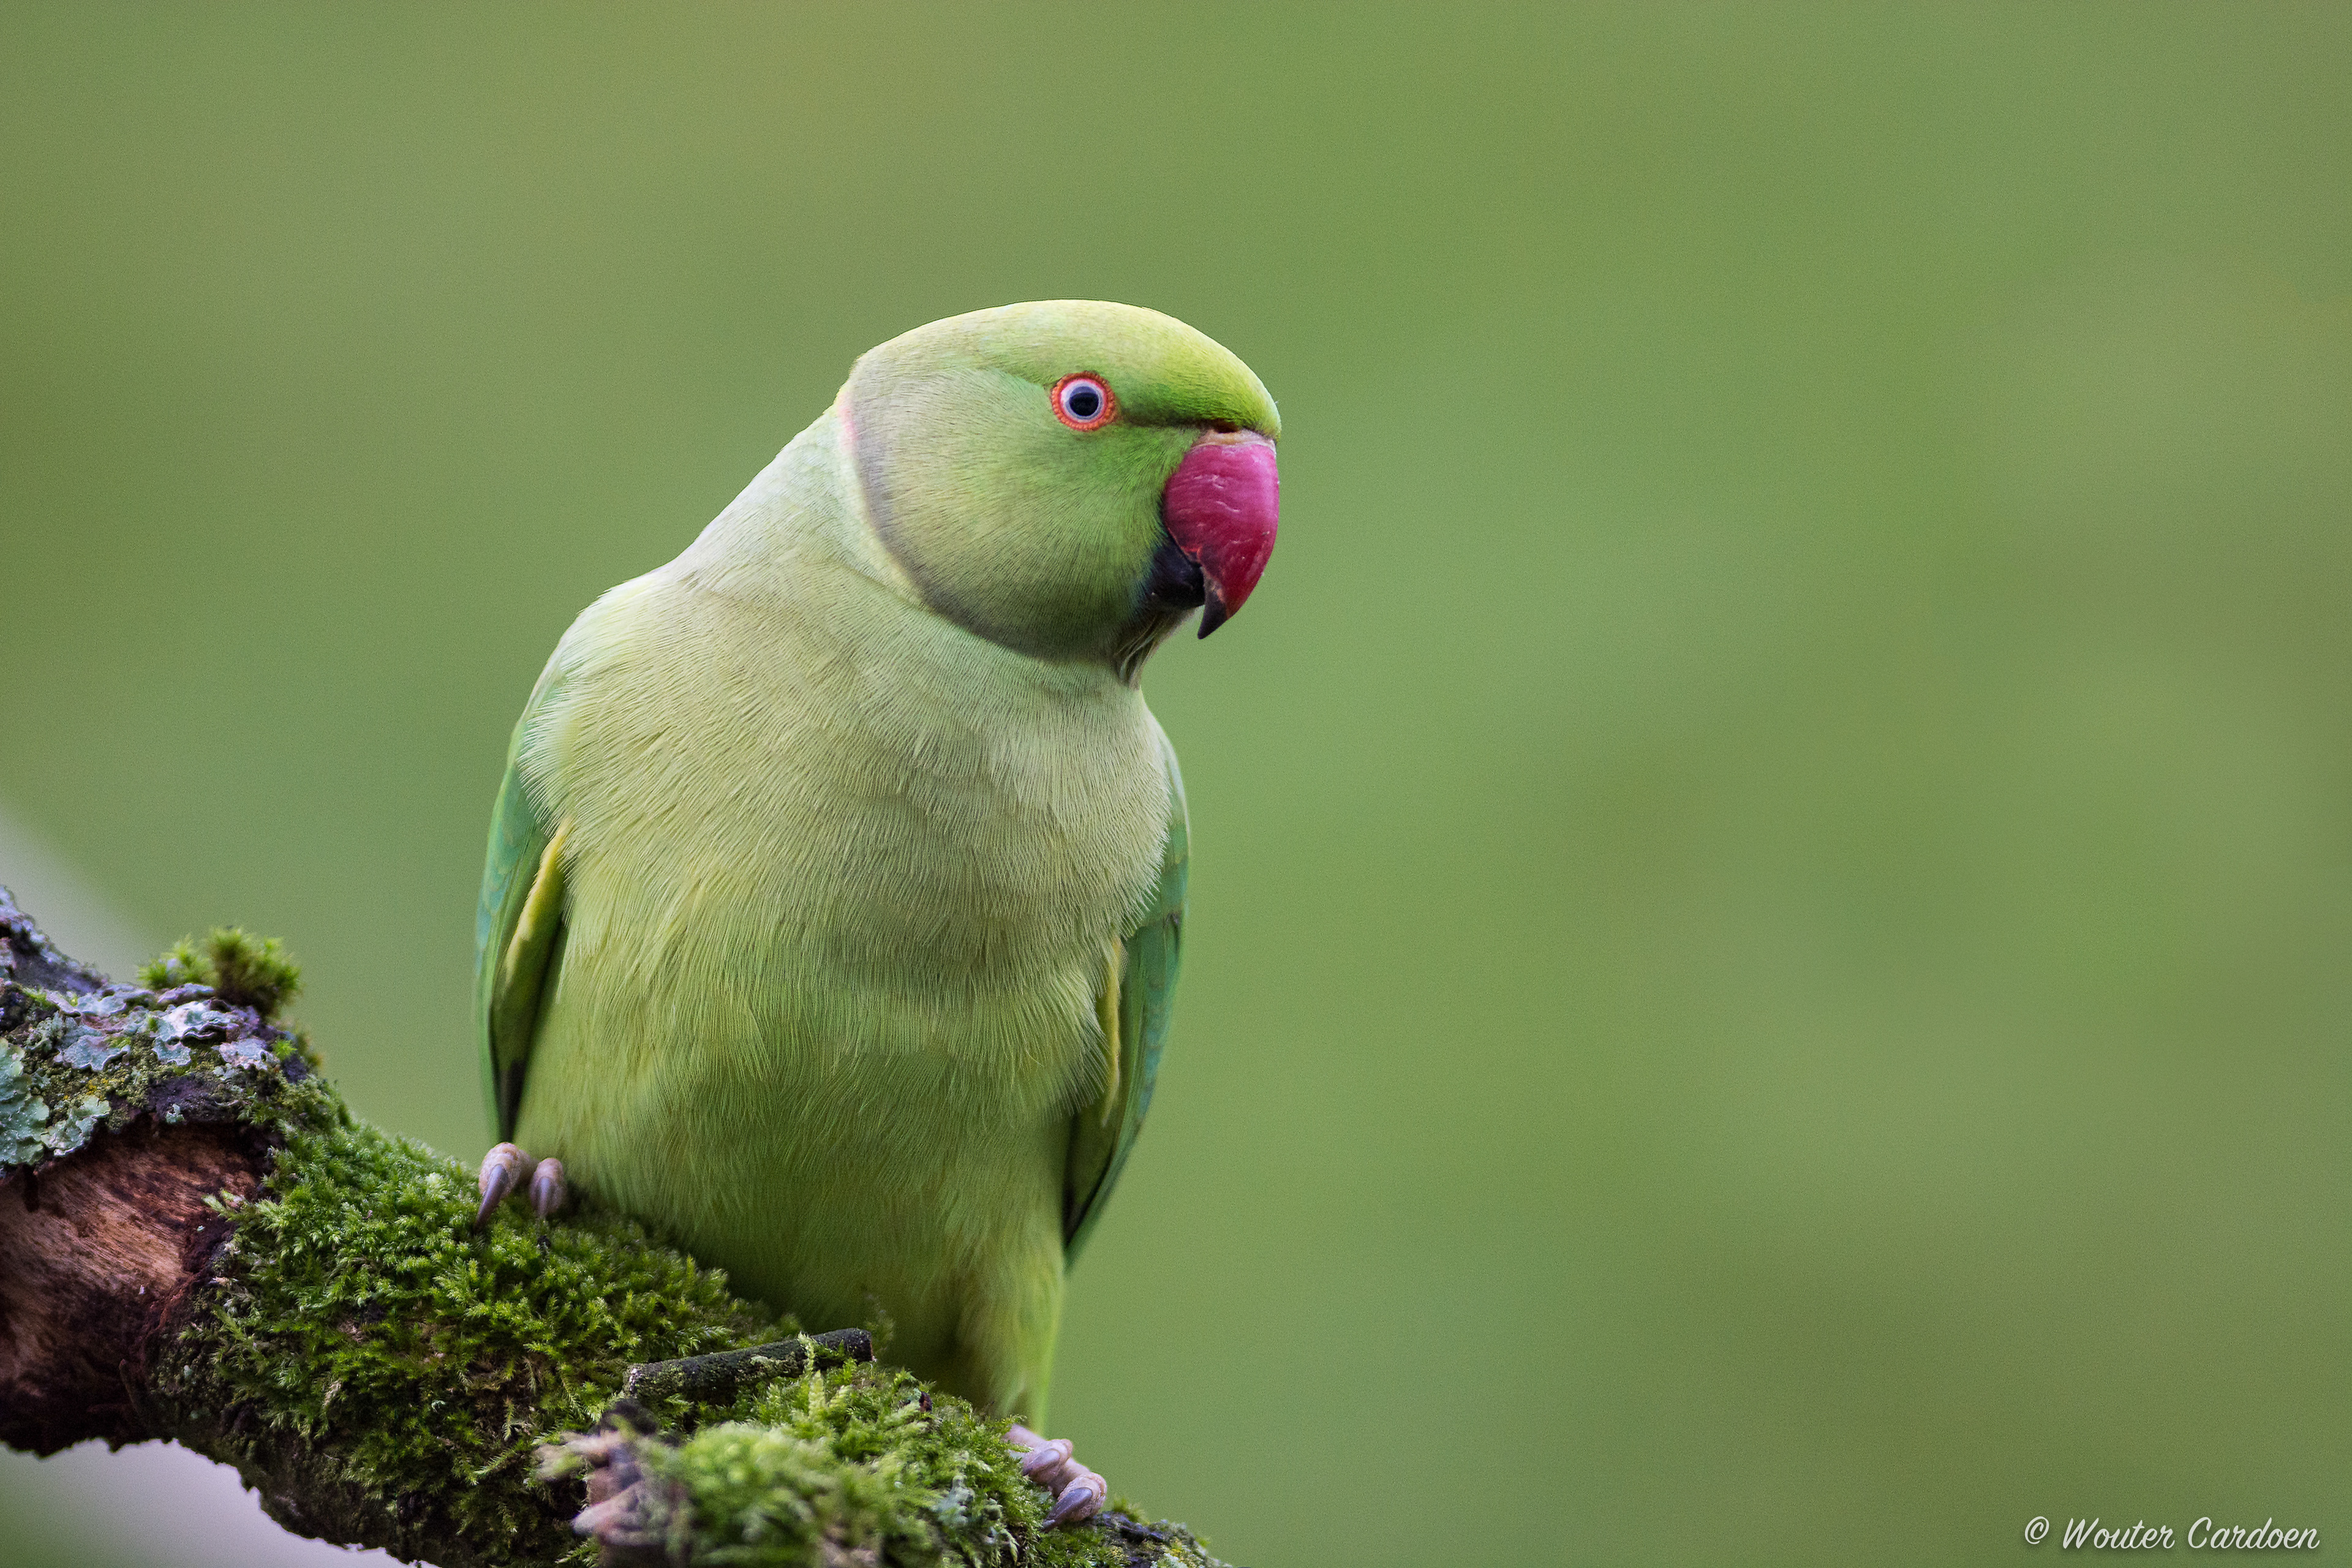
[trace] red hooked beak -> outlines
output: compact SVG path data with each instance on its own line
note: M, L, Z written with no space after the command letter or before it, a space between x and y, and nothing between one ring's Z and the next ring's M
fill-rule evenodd
M1273 547L1278 521L1278 478L1275 443L1257 432L1212 432L1201 436L1166 483L1161 502L1162 524L1179 550L1200 567L1205 580L1205 602L1199 635L1205 638L1239 610L1257 583Z

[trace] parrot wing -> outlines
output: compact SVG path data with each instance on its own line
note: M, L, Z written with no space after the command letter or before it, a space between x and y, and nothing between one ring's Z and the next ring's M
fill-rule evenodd
M522 781L519 760L527 727L555 686L553 665L538 683L515 730L491 824L477 920L477 1020L481 1047L485 1092L498 1139L509 1139L513 1131L541 996L552 979L563 929L563 851L569 823L550 827L533 805Z
M1073 1119L1064 1194L1066 1258L1073 1262L1098 1218L1138 1136L1149 1108L1168 1031L1179 968L1189 860L1189 821L1177 759L1161 741L1171 787L1171 816L1156 896L1147 914L1110 955L1099 1008L1110 1068L1105 1095Z

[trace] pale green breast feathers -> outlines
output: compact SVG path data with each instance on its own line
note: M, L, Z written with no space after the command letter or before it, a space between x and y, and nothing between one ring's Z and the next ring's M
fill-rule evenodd
M572 1008L667 1016L683 1040L724 1040L730 1019L758 1019L759 1048L798 1059L812 1080L854 1052L937 1054L965 1063L995 1091L958 1112L1014 1125L1060 1106L1070 1120L1069 1157L1059 1204L1072 1247L1092 1226L1143 1121L1166 1037L1183 910L1188 828L1173 756L1134 690L1114 681L991 683L999 649L941 666L920 645L955 628L906 626L890 696L870 689L872 668L820 653L841 616L755 628L727 604L669 583L644 595L635 613L726 623L698 630L704 658L665 665L570 639L524 720L494 821L479 921L481 1028L492 1110L503 1137L515 1126L541 1000L562 975ZM898 722L865 721L905 707Z
M1276 413L1262 384L1234 356L1181 323L1129 307L1067 302L977 313L916 331L862 357L838 400L676 562L604 597L566 635L519 725L493 822L478 926L478 1006L488 1092L502 1136L516 1125L538 1029L556 996L565 1028L601 1041L605 1016L626 1049L698 1048L704 1039L767 1054L765 1081L845 1081L825 1066L866 1053L927 1053L967 1067L982 1091L959 1115L1039 1128L1040 1114L1068 1119L1061 1209L1066 1247L1078 1247L1098 1218L1149 1108L1180 960L1189 837L1176 763L1134 683L1150 648L1206 602L1211 630L1250 592L1273 542Z

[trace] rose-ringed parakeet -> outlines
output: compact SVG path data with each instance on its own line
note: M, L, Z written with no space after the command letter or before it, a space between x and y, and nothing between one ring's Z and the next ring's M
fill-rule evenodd
M561 641L518 723L492 821L478 924L478 1009L488 1093L501 1143L483 1164L484 1215L525 1179L542 1213L562 1201L566 1182L666 1230L744 1289L816 1325L891 1319L893 1358L991 1411L1042 1422L1067 1264L1098 1217L1149 1108L1176 979L1187 874L1187 813L1175 758L1137 686L1145 658L1198 607L1203 637L1243 605L1276 532L1276 404L1235 355L1171 317L1118 304L1061 301L987 310L924 326L862 355L838 395L676 560L597 599ZM1055 1445L1015 1428L1064 1519L1093 1511L1104 1485Z

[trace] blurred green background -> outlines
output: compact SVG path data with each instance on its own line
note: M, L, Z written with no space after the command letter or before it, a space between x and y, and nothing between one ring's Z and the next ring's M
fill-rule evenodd
M829 397L858 351L933 317L1017 299L1100 296L1168 310L1241 353L1283 404L1285 536L1253 609L1210 646L1171 645L1146 687L1185 760L1197 854L1185 988L1152 1127L1074 1282L1055 1421L1118 1486L1247 1564L1982 1563L2017 1558L2032 1515L2352 1527L2352 12L2340 5L1070 8L8 8L0 26L0 804L154 940L230 919L284 936L308 966L302 1014L362 1112L469 1158L486 1145L467 1022L473 896L509 727L555 637L597 592L672 556ZM26 1460L6 1464L0 1510L42 1564L123 1552Z

